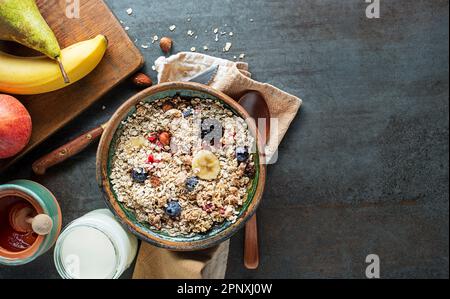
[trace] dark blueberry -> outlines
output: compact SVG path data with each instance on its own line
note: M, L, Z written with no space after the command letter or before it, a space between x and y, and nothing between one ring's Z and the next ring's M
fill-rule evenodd
M168 205L165 212L166 212L167 215L173 218L178 217L181 213L182 208L181 207L178 201L170 201L168 204Z
M191 177L187 179L185 185L186 183L186 189L187 187L188 191L193 191L197 185L198 184L198 180L197 177Z
M249 158L249 154L248 149L247 147L237 147L236 150L236 157L239 163L240 162L244 162Z
M148 173L142 168L136 168L131 171L131 176L134 181L140 183L144 183L148 177Z
M182 113L185 118L189 117L189 116L193 115L193 109L190 107L189 107Z
M202 119L201 124L201 139L208 139L205 141L209 141L210 146L211 145L215 145L217 140L218 143L223 135L224 131L224 129L219 121L215 119Z

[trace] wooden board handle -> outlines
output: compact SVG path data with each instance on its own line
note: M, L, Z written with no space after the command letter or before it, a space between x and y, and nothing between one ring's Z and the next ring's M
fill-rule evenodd
M248 269L257 269L259 265L259 256L257 223L257 219L256 214L246 223L245 229L245 233L244 256L244 266Z
M104 126L101 126L79 136L71 141L39 159L33 163L32 168L35 173L39 175L44 175L47 169L64 161L80 152L93 142L99 138L102 134L104 130Z

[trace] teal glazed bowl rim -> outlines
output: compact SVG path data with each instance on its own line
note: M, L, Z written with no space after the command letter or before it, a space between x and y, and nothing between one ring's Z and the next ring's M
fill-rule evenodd
M102 192L107 205L122 225L140 239L158 247L179 251L192 251L211 247L228 239L241 228L255 212L260 202L264 188L266 173L264 158L259 149L261 149L260 138L254 122L249 121L250 117L244 109L231 98L221 92L204 85L196 83L178 82L171 82L157 85L142 91L125 102L114 114L110 120L101 138L97 153L97 181ZM114 191L109 177L117 139L120 135L123 126L121 122L134 113L136 105L142 102L151 102L159 99L178 95L186 97L196 97L202 100L209 99L218 100L247 122L249 129L256 140L256 151L254 155L256 170L256 174L249 189L247 199L240 211L237 220L233 223L226 221L205 233L196 234L192 236L171 236L161 231L152 229L149 224L138 222L133 212L117 200L117 196Z
M46 236L40 236L37 238L42 238L42 241L32 255L24 258L9 258L0 256L0 265L17 266L26 264L34 260L49 250L54 245L61 230L62 224L62 213L58 202L53 194L47 188L40 184L29 180L25 180L15 180L2 185L0 185L0 192L9 191L18 191L21 193L31 197L41 208L43 212L51 217L54 225L50 233Z

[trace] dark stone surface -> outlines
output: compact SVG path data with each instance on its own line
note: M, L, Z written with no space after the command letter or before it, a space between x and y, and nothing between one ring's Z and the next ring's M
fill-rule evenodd
M232 240L227 278L364 278L366 254L375 253L381 257L381 276L387 278L449 278L449 232L448 195L449 129L448 99L449 93L448 0L412 1L405 0L381 1L381 19L366 19L364 0L333 1L329 0L266 0L262 1L220 0L112 1L107 3L130 29L129 33L138 45L150 41L153 34L173 36L176 51L189 50L191 46L209 45L209 54L227 58L244 53L256 80L270 83L302 98L305 104L282 144L278 163L269 167L267 187L262 205L258 213L261 247L261 265L257 271L244 270L242 263L243 233L238 233ZM95 145L64 164L51 169L44 177L32 176L29 164L38 157L80 133L105 121L115 108L135 92L133 87L126 83L113 90L104 98L2 176L2 182L15 178L31 178L49 187L61 202L65 224L91 210L104 206L95 182ZM50 252L33 263L19 268L0 268L0 278L57 278ZM211 30L216 27L233 32L231 53L221 52L225 40L215 44ZM156 77L149 66L161 54L156 44L143 51L147 61L147 71ZM198 39L185 35L188 28L197 31ZM133 16L127 16L125 11L129 6L135 10ZM168 27L177 24L176 32L170 33Z

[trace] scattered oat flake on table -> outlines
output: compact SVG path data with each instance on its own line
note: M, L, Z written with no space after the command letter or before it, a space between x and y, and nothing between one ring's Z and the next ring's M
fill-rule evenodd
M239 59L244 59L245 58L245 54L243 53L239 55Z
M123 28L125 29L123 30L128 31L129 29L129 27L127 26Z
M215 39L216 42L218 42L219 38L218 34L216 34Z
M152 44L156 42L159 38L156 34L155 36L153 36L152 40Z
M126 11L128 15L131 15L133 13L133 9L132 8L128 8Z
M254 19L250 19L250 22L254 22Z
M169 25L169 30L172 31L174 31L176 29L176 25L171 25L170 27Z
M191 47L190 51L191 49L191 52L196 52L196 48L195 47Z
M142 45L140 46L144 49L146 49L150 46L146 45Z
M233 36L235 34L233 32L229 32L229 36Z
M188 30L187 33L188 36L193 36L194 34L195 33L191 30Z
M217 28L215 28L213 32L216 34L218 33L219 29Z
M151 69L155 71L156 70L156 66L154 65L153 64L151 68L153 68Z
M190 22L191 20L190 16L188 19L187 17L187 22Z
M228 42L227 42L224 47L223 50L224 52L228 52L231 48L232 47L232 43Z
M205 51L209 51L207 50L209 49L208 46L204 45L206 46L203 46L203 48Z

